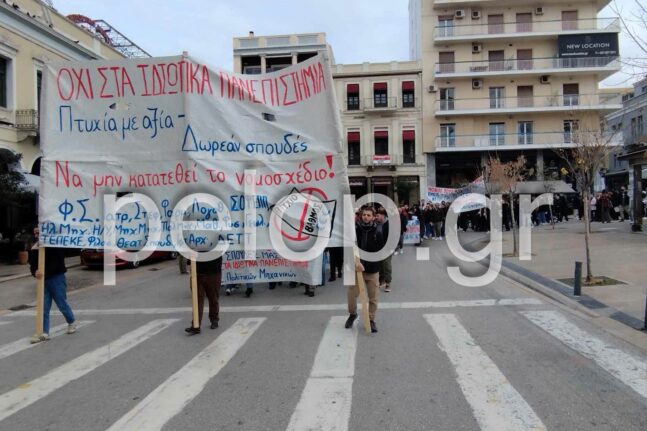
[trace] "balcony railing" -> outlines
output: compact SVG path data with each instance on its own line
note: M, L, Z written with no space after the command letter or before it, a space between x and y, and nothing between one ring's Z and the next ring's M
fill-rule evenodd
M621 108L621 99L619 95L615 94L611 95L601 94L573 94L569 95L562 95L519 97L489 98L478 98L447 100L436 100L436 113L439 115L449 115L454 111L457 113L469 113L479 111L497 112L511 110L538 110L535 108L543 108L559 110L564 110L560 108L575 109L598 108L602 105L614 110Z
M376 167L381 166L388 166L403 165L403 155L399 154L392 154L383 156L375 155L363 155L361 159L362 166L372 166Z
M619 18L594 18L592 19L582 19L570 21L555 20L549 21L519 22L513 22L494 24L473 24L449 26L437 26L434 30L434 40L440 40L445 41L454 38L481 36L493 37L500 36L513 35L517 37L521 34L526 33L532 34L539 33L559 33L579 31L597 31L620 32Z
M605 67L616 68L620 68L620 64L617 57L590 57L588 58L544 58L522 59L494 60L460 62L448 63L437 63L435 66L435 74L438 76L449 76L458 74L462 74L478 76L487 73L497 74L508 72L537 73L543 70L557 70L562 69L566 70L582 68L600 68Z
M476 149L486 147L523 146L529 145L553 147L564 146L573 146L577 138L576 134L567 132L541 132L539 133L513 134L460 135L452 136L439 136L435 138L435 143L437 148L472 148ZM615 134L610 141L610 145L621 145L622 141L622 134Z
M378 110L383 109L381 110L397 109L398 107L397 101L397 97L386 97L382 98L376 97L364 99L364 110Z
M20 130L31 131L38 131L38 121L39 119L38 110L28 109L26 110L15 110L15 127Z
M419 98L414 98L413 101L408 101L404 99L396 97L390 97L385 100L379 100L383 103L375 103L377 100L373 98L360 100L356 99L352 100L352 101L346 100L343 106L343 111L350 113L368 110L373 111L400 109L412 109L419 108L420 106Z

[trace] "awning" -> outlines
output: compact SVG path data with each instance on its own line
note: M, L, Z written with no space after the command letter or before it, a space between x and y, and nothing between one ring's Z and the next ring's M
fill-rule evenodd
M348 132L347 137L348 142L359 142L360 140L360 132Z
M402 84L402 90L409 91L413 91L414 89L414 81L403 81Z
M516 189L516 194L531 194L554 193L576 193L571 186L563 181L560 180L556 181L527 181L518 183Z
M377 138L388 138L388 131L375 131L374 133L374 137Z
M383 82L381 83L374 83L373 85L373 89L375 90L382 91L386 91L387 89L387 83Z
M359 84L348 84L347 87L347 93L351 94L352 93L359 93Z
M413 130L404 130L402 136L404 141L415 141L415 131Z

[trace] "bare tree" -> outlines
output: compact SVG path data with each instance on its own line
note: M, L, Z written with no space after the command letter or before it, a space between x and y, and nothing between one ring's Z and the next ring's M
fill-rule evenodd
M622 62L631 70L631 77L643 76L647 70L647 38L645 34L645 28L647 28L647 7L643 0L633 0L633 11L627 12L614 0L610 7L613 12L617 15L622 25L624 32L638 49L632 50L632 54L628 56L623 56Z
M606 163L610 154L620 142L616 137L619 133L607 131L598 124L586 124L581 118L577 127L570 135L574 148L555 150L565 162L576 179L577 186L582 195L584 210L586 266L586 283L591 284L594 278L591 270L590 239L591 228L590 223L590 193L593 188L596 176L600 170Z
M502 193L507 195L509 199L509 204L510 218L512 222L513 246L513 255L518 256L518 244L517 225L514 212L514 195L516 191L517 184L525 179L526 173L526 160L524 156L519 156L516 160L504 163L498 157L490 157L486 163L483 178L486 185L486 190L490 193Z

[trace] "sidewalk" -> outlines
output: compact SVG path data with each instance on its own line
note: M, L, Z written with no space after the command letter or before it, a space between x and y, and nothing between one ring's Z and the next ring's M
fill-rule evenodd
M504 257L502 273L512 273L534 283L523 283L531 286L535 283L587 308L637 329L642 329L645 323L645 312L647 289L647 232L631 233L629 222L613 222L609 224L593 223L590 244L592 273L594 277L605 276L626 283L609 286L582 286L582 297L574 296L572 287L558 280L563 279L574 278L575 261L583 262L582 277L586 276L586 262L583 221L573 221L562 223L556 223L554 230L550 224L532 228L532 261L521 261L517 258ZM503 254L512 252L512 236L510 232L504 232ZM484 239L479 242L484 245L488 239Z
M24 265L0 263L0 283L31 276L30 269L28 264ZM75 267L80 266L80 260L79 256L72 256L65 259L67 269Z

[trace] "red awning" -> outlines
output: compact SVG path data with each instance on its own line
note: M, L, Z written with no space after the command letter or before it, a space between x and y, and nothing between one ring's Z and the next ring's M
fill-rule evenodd
M347 93L359 93L359 84L347 84Z
M415 140L415 131L413 130L404 130L403 133L403 140Z
M388 138L388 131L375 131L374 135L376 139L377 138Z
M383 82L381 83L374 83L373 86L374 90L385 91L387 90L387 83Z
M360 133L358 132L348 132L347 137L348 142L359 142L360 140Z
M413 91L414 89L414 81L403 81L402 84L402 90L409 91Z

